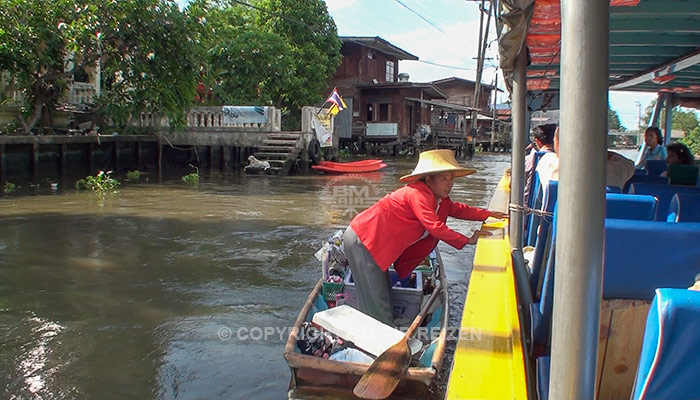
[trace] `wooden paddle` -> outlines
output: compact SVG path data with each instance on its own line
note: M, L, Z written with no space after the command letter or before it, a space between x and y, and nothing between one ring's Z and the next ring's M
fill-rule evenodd
M408 340L421 323L442 288L442 285L434 290L426 305L416 317L406 332L403 338L385 351L374 361L355 386L353 391L356 396L366 399L383 399L387 397L392 393L407 370L408 370L411 358L411 351L408 344Z

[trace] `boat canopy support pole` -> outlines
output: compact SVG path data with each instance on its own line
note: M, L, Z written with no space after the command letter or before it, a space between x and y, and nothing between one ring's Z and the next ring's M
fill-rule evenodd
M526 55L524 47L515 61L513 77L512 106L512 144L511 179L510 204L523 207L524 179L524 169L526 140L527 136L526 127L526 98L527 86L525 68L526 70ZM509 228L510 244L512 249L517 250L522 248L523 240L523 213L519 211L511 211Z
M602 285L604 233L606 162L607 137L609 0L561 0L562 29L561 74L561 93L559 192L557 223L556 258L549 399L594 399Z
M663 145L667 146L670 142L672 134L672 114L674 99L673 93L665 93L665 100L664 104L665 108L665 119L664 133L663 137L664 141Z

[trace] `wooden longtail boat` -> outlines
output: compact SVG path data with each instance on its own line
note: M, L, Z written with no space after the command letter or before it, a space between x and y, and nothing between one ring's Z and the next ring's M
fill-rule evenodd
M302 354L297 347L298 338L295 332L301 331L303 323L310 320L314 307L314 302L322 298L322 280L319 280L305 302L296 320L286 343L284 356L291 370L289 399L301 399L354 398L353 389L361 377L370 366L351 362L343 362ZM390 399L409 399L426 398L429 387L442 365L445 353L449 312L448 303L448 290L442 290L433 307L441 306L440 327L429 368L412 365L404 375ZM434 277L438 285L448 288L441 259L438 253ZM430 295L423 295L424 303ZM362 331L363 327L357 326L358 331ZM425 321L431 320L429 315Z

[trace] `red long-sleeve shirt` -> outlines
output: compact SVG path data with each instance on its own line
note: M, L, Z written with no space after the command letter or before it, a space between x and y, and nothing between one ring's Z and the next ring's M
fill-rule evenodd
M467 237L449 228L445 223L448 216L469 220L484 220L490 215L487 210L452 201L448 197L441 200L439 205L430 188L423 182L419 181L402 187L387 195L351 220L350 226L382 270L387 270L392 263L400 277L405 277L432 251L440 239L459 250L469 242Z

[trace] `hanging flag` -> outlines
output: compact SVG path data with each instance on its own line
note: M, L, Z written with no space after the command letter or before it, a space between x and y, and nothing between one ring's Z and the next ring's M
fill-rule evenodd
M329 96L326 101L326 103L330 102L331 106L328 112L335 116L339 112L348 107L337 91L335 87Z

